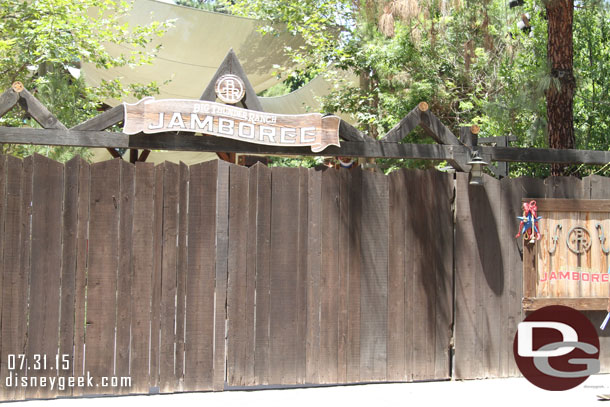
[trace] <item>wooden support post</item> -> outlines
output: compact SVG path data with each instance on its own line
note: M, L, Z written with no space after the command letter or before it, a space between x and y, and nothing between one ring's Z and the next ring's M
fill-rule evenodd
M135 164L138 159L138 149L130 149L130 163Z
M0 95L0 117L1 117L13 108L17 103L19 99L19 92L23 89L23 85L19 82L15 82L12 87Z

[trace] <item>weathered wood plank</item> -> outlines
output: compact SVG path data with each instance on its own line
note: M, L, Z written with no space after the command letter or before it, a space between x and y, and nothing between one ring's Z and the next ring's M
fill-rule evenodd
M579 297L571 298L536 298L524 297L522 301L522 306L525 311L533 311L551 305L564 305L578 310L587 311L606 311L608 304L608 298L577 298Z
M454 197L454 181L451 175L435 171L430 171L431 180L429 198L432 202L427 215L433 224L432 229L437 233L434 245L430 247L434 261L436 282L435 323L436 344L435 353L435 368L434 375L435 379L447 379L451 377L450 364L451 357L450 348L453 334L452 330L454 305L454 277L453 273L454 251L454 227L452 206Z
M160 350L161 322L161 302L162 280L163 242L163 195L164 187L163 180L164 176L163 165L156 165L155 170L154 207L151 218L153 223L153 257L152 280L151 318L150 367L150 385L155 391L160 390L160 362L161 354Z
M39 155L35 155L33 163L32 227L29 321L28 342L28 351L29 361L34 361L34 355L56 355L58 350L61 262L61 229L63 190L63 165ZM52 394L49 388L28 388L25 393L34 397L47 397ZM50 370L48 365L48 369L43 369L33 372L34 367L28 372L33 376L56 376L57 372Z
M402 381L406 379L406 352L407 348L406 335L407 329L405 311L406 313L405 298L406 289L405 264L406 232L405 228L407 204L407 190L405 184L404 171L396 171L389 175L389 217L391 221L389 226L388 273L388 339L387 350L388 354L387 381Z
M380 381L385 380L387 363L387 310L388 236L387 232L389 227L388 208L388 182L385 176L370 172L362 172L362 196L361 265L362 269L361 280L360 369L360 381Z
M24 173L22 160L11 156L0 156L0 226L3 233L0 239L0 276L1 280L0 301L2 321L0 341L1 353L0 359L1 363L0 372L1 377L5 378L9 376L27 374L25 370L8 371L8 355L23 354L26 338L26 333L23 329L27 314L27 288L28 276L23 274L21 248L23 241L21 237L22 229L21 224L27 214L22 203L22 196L26 194L24 190L26 184L23 180ZM6 387L6 383L3 379L0 388L2 392L0 399L5 400L11 400L17 398L18 389Z
M248 263L254 262L256 269L256 328L254 366L255 383L261 385L269 384L270 338L270 275L271 235L271 169L259 163L252 167L250 177L251 199L250 214L256 213L256 218L251 220L255 225L250 224L250 230L255 229L255 236L249 239L255 238L256 250L249 255ZM256 255L252 259L252 254Z
M543 199L537 199L537 203L538 211L571 212L576 212L580 211L587 212L610 212L610 199L582 199L572 198L568 199L556 198L547 198ZM571 189L564 187L564 193L570 193ZM553 195L556 193L549 190L549 194ZM559 185L551 186L551 188L559 187ZM522 201L526 201L528 197L524 197ZM572 183L581 181L575 180ZM577 189L581 190L582 186ZM563 192L557 191L558 194Z
M296 295L297 305L297 322L295 360L296 366L296 383L301 384L306 382L306 347L307 319L307 288L308 254L307 250L308 240L308 198L309 176L306 168L298 168L299 191L298 206L299 210L298 215L298 246L297 265L298 269L297 276L297 291Z
M26 89L23 89L19 94L20 97L19 102L28 113L33 118L45 129L52 129L67 130L66 126L62 123L39 101Z
M381 142L400 142L412 131L421 123L421 111L418 106L412 110L396 125L382 137Z
M308 172L309 183L308 188L308 237L307 248L308 252L307 267L307 322L306 345L306 379L308 383L318 383L320 379L320 318L321 256L322 250L321 229L322 215L321 211L322 189L322 172L310 168Z
M255 311L248 308L246 302L248 294L247 252L248 230L244 225L248 225L249 215L248 209L249 199L249 182L248 175L249 171L246 167L236 166L231 166L229 170L229 226L228 267L228 285L227 302L228 324L227 355L227 381L229 386L242 386L246 384L246 351L249 331L255 327L246 326L246 314Z
M59 336L59 351L60 361L64 354L69 356L69 369L59 369L58 376L66 378L73 375L72 371L74 363L73 356L75 318L75 295L77 248L78 210L78 196L80 165L81 157L76 157L66 163L64 167L63 210L62 237L61 282L60 315ZM67 388L62 392L57 393L64 395L72 395L72 388Z
M321 197L322 201L321 230L322 251L321 255L320 288L321 307L320 314L320 383L337 383L338 377L338 350L339 282L339 233L340 211L340 185L339 172L334 169L327 169L322 174L322 188Z
M99 131L107 129L123 121L124 117L124 108L123 104L120 104L90 119L71 128L70 130L90 131L92 130Z
M349 270L348 281L348 315L347 338L347 360L346 364L347 378L348 382L360 382L360 320L361 266L362 198L362 170L357 169L350 172L349 199L350 202L348 222L349 226L348 241L349 245L349 257L348 264Z
M294 384L296 380L296 352L297 304L296 298L297 290L297 280L295 271L297 267L297 261L294 250L298 245L298 216L295 215L294 206L288 204L299 194L299 184L293 180L293 169L287 168L274 168L272 172L271 253L270 264L270 375L269 380L271 384Z
M226 303L227 293L228 259L229 199L229 164L221 160L215 160L218 170L217 174L216 215L216 256L215 271L216 285L215 296L216 300L215 311L214 364L213 389L216 391L223 391L226 378L225 374L226 368L226 324L227 314Z
M347 382L348 347L347 342L348 338L349 308L349 225L349 202L350 171L342 168L339 172L339 204L338 233L337 237L338 243L338 275L339 279L338 292L338 359L337 382L342 384Z
M88 233L90 198L90 165L85 161L81 159L79 163L78 186L78 208L76 254L75 287L74 300L75 300L74 345L74 355L72 368L75 376L84 375L85 332L86 322L85 314L86 306L86 282L88 251ZM79 388L73 388L73 395L82 395L85 389Z
M150 332L152 287L153 251L153 222L151 222L151 214L154 210L154 197L155 173L153 164L145 163L135 163L135 189L133 221L132 257L133 273L131 295L132 300L131 327L132 334L131 353L131 361L132 393L148 393L150 388L149 364L150 360L149 348L151 337Z
M216 203L218 166L216 162L207 162L190 167L189 194L188 243L188 268L186 294L187 303L186 307L185 362L185 372L184 387L186 391L205 390L211 390L213 385L214 369L214 288L216 256L215 246L216 236Z
M178 276L177 269L177 246L179 214L178 214L180 179L180 166L166 161L163 165L163 221L162 244L161 290L160 307L160 343L159 347L160 359L159 365L160 369L160 392L171 392L175 390L176 383L175 362L176 354L175 347L177 334L176 330L176 308L177 280Z
M116 377L129 377L132 309L131 297L133 276L132 267L132 249L134 198L135 167L126 162L121 160L120 170L119 229L117 288L116 343L116 359L115 373ZM131 391L130 387L118 387L113 390L120 394L126 394Z
M188 198L189 168L185 163L180 163L179 195L178 241L176 295L176 341L175 366L176 384L177 390L182 390L184 385L184 376L185 334L187 271L188 265L188 250L187 246L188 224Z
M478 369L475 363L478 343L476 334L477 330L476 281L476 272L472 250L472 242L476 241L475 233L471 220L470 200L468 192L468 174L457 174L456 190L455 261L455 305L455 337L454 341L455 355L454 378L459 379L470 379L478 377Z
M112 376L114 367L114 354L117 276L118 264L118 253L120 182L120 160L113 160L98 163L91 165L90 219L89 224L89 251L87 281L87 298L85 344L86 342L85 369L94 377ZM90 393L104 393L113 391L99 387L85 390Z
M307 148L270 146L246 143L230 139L179 134L140 134L129 136L125 134L102 131L89 131L0 127L0 143L119 148L132 148L154 150L189 151L222 151L236 153L316 156L320 154ZM324 155L333 156L403 158L412 158L436 160L461 161L469 157L469 147L458 145L414 144L376 141L341 141L341 147L329 146L324 151ZM480 146L479 151L484 157L488 157L493 161L509 162L578 163L597 165L604 165L610 161L610 151L542 149Z
M435 251L437 244L431 242L435 237L437 231L433 229L429 206L435 204L429 200L434 194L428 172L418 170L407 173L408 190L409 196L417 196L418 199L409 200L407 208L406 241L409 246L408 261L412 268L410 279L412 285L411 298L413 332L412 333L412 354L413 380L428 380L434 378L436 337L435 332L436 309L435 305L437 300L436 285L436 261L434 257L439 255Z
M367 140L372 141L372 138L366 134L360 131L353 126L347 122L341 119L339 126L339 135L342 140L355 141L363 141Z
M0 95L0 117L4 116L7 112L11 110L18 102L19 98L19 93L17 92L11 87Z

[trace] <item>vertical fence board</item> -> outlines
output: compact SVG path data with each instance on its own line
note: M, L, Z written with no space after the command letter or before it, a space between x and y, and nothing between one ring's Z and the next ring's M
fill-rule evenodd
M296 380L296 353L297 303L296 299L297 289L297 277L295 271L298 266L295 250L298 245L298 213L294 213L298 205L289 205L285 203L293 201L294 197L298 197L299 189L299 182L294 182L293 173L290 168L274 168L272 172L271 257L270 282L270 376L269 380L271 384L293 384Z
M186 295L186 299L185 372L184 386L186 391L203 390L212 390L214 369L214 290L215 268L216 214L216 199L218 167L215 162L207 162L190 167L189 194L188 245L188 263Z
M356 169L350 172L349 196L350 206L348 220L349 227L348 236L349 255L348 264L349 271L348 280L348 315L347 338L347 359L346 363L347 379L350 382L360 382L360 325L361 261L362 205L362 169Z
M57 375L66 379L73 374L72 370L74 362L73 354L75 319L75 291L77 248L78 210L78 192L81 157L76 157L65 164L64 169L62 244L60 313L59 349L60 363L66 354L69 358L69 364L65 370L61 365ZM68 387L62 392L57 392L63 395L72 395L72 389Z
M182 390L184 385L184 368L185 340L186 296L187 273L188 263L187 253L188 215L188 195L189 167L185 164L180 162L179 185L179 199L178 210L179 214L178 223L178 242L176 284L176 334L175 367L176 385L177 389Z
M74 331L74 354L72 370L75 376L80 376L84 375L85 332L86 322L85 318L86 298L86 287L88 252L88 234L90 199L90 165L81 159L79 164L78 187L78 217L77 230L75 284L75 289L74 298L75 302ZM76 387L73 390L73 395L83 395L84 389Z
M338 273L339 277L338 296L338 361L337 382L342 383L347 382L347 357L348 317L348 307L349 299L348 295L349 277L349 203L350 170L342 169L339 173L340 200L339 204L338 233L337 237L338 243Z
M362 220L361 243L362 257L361 292L360 359L360 380L365 381L380 381L385 379L387 362L387 312L388 234L389 221L388 216L388 182L386 177L380 174L368 172L362 172Z
M298 235L298 243L296 249L297 266L296 293L296 327L296 340L295 351L296 379L295 384L301 384L306 382L306 343L307 321L307 262L308 258L307 254L308 234L308 191L309 177L307 169L301 167L298 171Z
M246 235L245 283L246 287L245 308L245 336L244 345L245 349L244 374L244 384L249 386L257 384L255 373L255 345L256 339L255 335L256 331L255 323L256 317L256 310L255 306L256 296L257 260L257 216L258 184L257 180L258 174L258 168L263 164L259 164L254 168L249 169L247 176L248 180L246 185L248 197L246 204L246 210L248 215L241 227L245 229Z
M250 213L256 213L256 217L254 226L255 230L256 257L248 261L249 265L253 260L256 267L256 305L255 312L256 326L254 366L255 383L261 385L269 384L270 338L270 266L271 238L271 169L261 164L257 164L250 170L254 172L250 176L250 187L256 189L256 193L251 193L251 200ZM249 241L254 238L250 236Z
M24 232L21 226L28 216L22 201L26 194L27 183L23 179L23 161L11 156L0 156L0 222L2 233L0 250L1 268L0 304L2 311L1 344L1 365L0 372L2 393L0 399L7 400L18 398L18 394L23 393L17 388L7 386L6 380L8 376L22 375L27 372L18 368L9 370L8 361L8 355L24 354L25 333L23 329L27 312L27 275L23 274L22 264L21 247L24 242L20 234Z
M406 355L407 345L406 341L405 292L405 254L406 234L405 221L407 192L405 186L404 171L394 171L389 178L389 219L391 220L389 225L388 274L388 336L387 355L388 359L387 372L387 381L401 381L406 379Z
M153 257L152 280L151 322L150 363L150 386L157 391L160 385L160 360L161 356L160 352L161 330L161 304L163 248L163 217L164 165L157 165L154 170L155 175L154 198L154 207L151 218L153 223Z
M58 347L61 265L61 234L63 190L63 165L39 155L35 155L33 163L32 229L31 257L29 329L28 336L28 352L30 364L35 360L34 355L46 355L52 359L58 352ZM52 394L48 388L27 388L26 394L36 397L47 397ZM29 365L33 368L28 372L32 376L56 376L57 372L50 369L50 365L45 369L36 370L34 365Z
M230 386L243 386L246 382L246 351L249 327L246 323L246 314L252 310L247 309L248 282L247 277L247 252L248 228L244 226L248 224L249 188L248 175L249 171L246 167L231 166L229 173L229 234L228 259L228 284L227 303L228 323L227 354L227 381Z
M89 237L89 251L86 318L87 322L85 338L86 349L85 358L85 371L90 372L91 376L98 380L103 376L112 376L114 365L114 352L117 274L118 264L118 232L120 189L120 160L113 160L91 165L91 181ZM100 388L86 389L90 393L105 393L109 390Z
M132 288L131 292L132 300L131 329L132 333L131 352L131 365L132 391L136 393L148 393L150 386L150 377L149 373L150 355L149 349L151 336L150 334L153 260L153 223L150 219L154 209L154 195L155 177L153 164L137 162L135 166L135 191L133 220L132 259L133 269Z
M435 326L436 342L434 379L446 379L451 377L450 366L450 345L453 334L452 330L453 318L453 287L454 283L453 268L454 251L453 218L452 204L454 196L454 184L452 176L444 173L428 171L433 181L431 185L432 190L430 195L432 200L432 204L427 215L433 222L432 230L437 232L436 244L429 246L433 253L432 255L436 280L436 300L435 304L436 310Z
M215 321L214 356L214 374L213 387L215 391L219 391L223 390L226 379L226 320L227 316L226 301L227 294L228 260L229 186L229 169L230 165L226 162L221 160L216 161L218 168L216 206L216 263L215 267L216 289Z
M160 380L159 384L161 392L170 392L174 391L176 383L175 379L176 375L174 370L175 366L176 320L177 249L178 227L178 202L180 183L180 168L177 164L167 162L163 163L163 216L161 285L160 306L160 359L159 363L160 371Z
M120 193L119 208L120 212L119 233L117 287L116 345L116 356L115 377L129 377L131 330L131 319L132 307L131 298L133 274L132 269L132 248L131 244L133 236L134 175L135 169L133 165L121 160L120 175ZM115 393L126 394L131 391L131 387L117 387L113 389Z
M309 181L308 190L308 240L307 245L308 249L307 270L307 322L306 345L306 381L309 383L318 383L320 376L320 291L321 284L320 278L322 243L321 238L321 216L322 172L311 169L308 172Z
M338 329L339 301L338 297L339 291L339 233L340 211L340 183L339 172L330 168L322 173L322 210L321 231L322 247L320 289L321 304L320 319L320 383L336 383L338 374Z

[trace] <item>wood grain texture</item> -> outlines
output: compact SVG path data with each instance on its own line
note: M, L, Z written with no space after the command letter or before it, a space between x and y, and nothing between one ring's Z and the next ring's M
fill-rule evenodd
M112 160L98 163L91 165L91 183L89 233L89 256L88 260L86 324L85 341L86 345L85 362L85 371L89 371L92 377L112 376L114 368L114 351L118 257L118 251L120 184L120 160ZM97 388L89 388L86 392L99 394L113 390Z
M189 195L188 243L188 259L186 297L185 370L184 387L185 391L204 390L211 390L213 385L214 365L214 290L216 255L214 247L216 239L216 202L218 167L214 161L190 166Z
M296 284L297 290L296 294L297 308L297 321L295 357L296 371L296 384L302 384L306 382L306 351L307 347L306 343L307 325L307 295L308 261L308 254L307 250L308 244L308 197L309 177L308 170L301 167L298 171L299 190L298 195L298 214L297 279Z
M28 355L34 360L33 354L48 355L55 355L58 351L58 347L61 265L61 245L63 189L63 165L39 155L35 155L33 161L32 229L29 319L28 342ZM49 388L28 388L25 393L37 397L45 397L51 394ZM56 371L40 369L31 375L39 376L56 376Z
M166 161L163 165L163 218L161 280L160 315L160 343L159 348L160 392L173 392L176 385L176 377L175 368L176 354L175 347L177 334L176 329L177 282L178 276L177 270L178 242L178 213L180 181L180 166Z
M247 342L250 336L249 331L254 329L253 326L246 325L246 315L255 310L247 307L248 288L254 289L248 286L247 257L248 228L243 226L248 225L249 215L248 209L249 199L249 181L248 177L249 171L246 167L236 166L231 166L229 173L229 226L228 271L227 312L228 324L227 353L227 381L229 386L242 386L247 382L246 374L247 366L246 362Z
M214 327L215 331L214 346L214 365L213 388L216 391L223 391L226 380L226 332L227 314L226 303L227 293L228 261L229 197L229 164L221 160L217 160L214 162L217 166L217 182L216 186L217 190L216 199L216 253L215 276L216 283L215 298L215 323Z
M346 363L347 377L347 381L352 382L360 382L360 317L361 313L360 309L361 275L361 242L362 220L362 176L363 172L360 168L350 172L349 197L350 204L348 220L349 228L348 240L349 248L349 256L348 265L349 269L348 282L348 315L347 338L347 359Z
M132 254L134 198L135 167L126 162L121 160L120 165L119 228L117 286L117 301L115 352L115 375L119 377L129 377L132 309L132 301L131 297L133 276ZM127 394L131 391L130 387L126 386L112 389L118 394Z
M133 270L131 297L131 326L132 336L130 361L131 365L132 393L148 393L150 388L150 378L149 369L150 357L149 350L151 337L150 333L152 286L153 252L153 222L151 222L151 214L154 210L154 197L155 175L153 163L135 163L135 187L133 222L132 258Z
M294 249L298 246L298 214L295 214L293 205L286 204L299 195L299 184L292 179L293 171L288 168L273 168L272 173L271 226L270 291L270 373L269 380L270 384L294 384L296 380L296 360L297 340L296 336L297 320L297 276L295 272L297 268L297 257Z
M348 336L349 310L349 258L350 254L349 233L349 202L350 171L342 168L339 172L339 207L338 228L337 241L338 239L338 275L339 279L338 290L338 329L337 382L342 383L347 383L347 368L348 348L347 344Z
M176 280L176 336L175 365L176 387L181 391L184 387L185 341L186 309L186 295L187 279L188 257L187 239L188 233L188 198L189 176L189 167L181 161L180 166L179 182L178 227L178 244Z
M332 169L327 169L322 174L322 186L321 199L322 203L321 218L321 237L322 245L320 279L320 299L321 303L320 314L320 357L319 362L320 376L320 383L338 383L338 373L339 291L339 241L340 203L340 184L339 171Z
M387 329L388 237L389 220L388 215L388 195L387 178L383 175L370 172L362 172L362 196L361 265L361 304L360 315L361 319L360 330L360 381L383 381L386 375L387 359Z
M321 266L322 244L321 234L322 210L321 200L322 192L322 172L310 168L308 175L309 180L308 189L308 234L307 285L307 322L306 345L306 383L317 383L320 379L320 310L321 298L320 294L321 282Z
M270 274L271 266L270 262L271 256L271 214L272 208L271 201L272 197L271 170L262 164L257 164L251 168L250 182L251 194L251 202L250 213L256 213L256 218L250 221L255 222L254 226L256 230L255 239L256 248L254 259L250 253L248 263L254 262L256 269L256 307L254 367L255 383L260 385L269 384L270 342ZM257 190L255 195L253 189Z

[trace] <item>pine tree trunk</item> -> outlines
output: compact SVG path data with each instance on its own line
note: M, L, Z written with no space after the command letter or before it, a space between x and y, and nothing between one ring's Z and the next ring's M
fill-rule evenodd
M550 148L567 149L574 148L573 107L573 100L575 84L573 73L573 42L572 31L574 0L549 0L546 8L548 19L548 42L547 49L551 70L551 76L553 80L546 94L547 102L548 134ZM563 175L565 165L555 164L552 167L552 175Z

